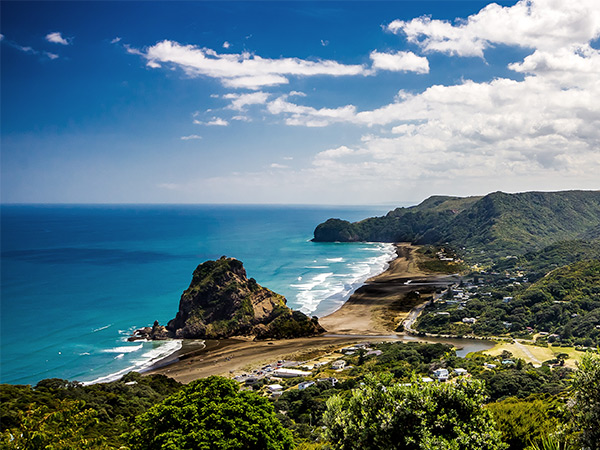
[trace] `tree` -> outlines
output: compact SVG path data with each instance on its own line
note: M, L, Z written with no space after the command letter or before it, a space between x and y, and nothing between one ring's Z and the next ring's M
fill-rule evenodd
M327 426L326 435L335 449L344 450L362 449L395 450L421 450L430 449L453 450L500 450L506 447L501 441L499 432L494 428L491 413L482 407L484 399L484 384L477 380L459 380L455 383L424 383L415 379L410 385L391 384L391 376L376 378L369 376L362 387L353 391L350 397L334 396L328 400L324 421Z
M68 400L62 400L53 411L46 406L30 407L26 412L19 411L16 419L17 425L2 432L0 442L2 448L24 450L42 450L103 449L108 448L102 438L92 438L86 437L89 433L89 429L95 427L97 423L96 414L92 409L84 409L84 403Z
M572 382L573 399L574 401L572 408L576 423L581 432L580 438L582 446L591 450L600 450L600 355L588 352L583 355L581 360L578 364L578 369L575 373Z
M191 449L214 450L257 449L282 450L292 449L293 444L291 433L283 427L276 417L272 406L268 400L252 392L240 391L237 383L222 377L212 376L192 383L137 418L134 431L129 434L129 440L132 450L147 450L151 449L178 450Z

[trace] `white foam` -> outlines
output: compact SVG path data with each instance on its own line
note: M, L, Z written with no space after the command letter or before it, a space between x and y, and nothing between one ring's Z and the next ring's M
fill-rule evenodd
M295 295L301 311L310 314L318 309L325 313L330 313L341 307L346 300L369 278L386 270L390 261L396 255L394 244L381 243L370 247L365 247L360 249L378 252L377 256L370 257L358 262L346 264L347 272L329 272L313 276L307 281L290 286L300 291ZM345 262L346 258L327 258L326 261L333 263Z
M106 349L102 352L109 353L129 353L137 351L143 348L143 344L140 344L136 346L127 346L115 347L110 349Z
M105 376L89 381L82 383L85 385L108 382L117 380L127 373L133 371L142 371L149 368L162 359L179 350L182 346L182 340L169 340L160 342L162 343L155 348L147 352L143 353L139 359L133 361L133 364L123 369Z
M121 359L126 355L122 353L116 356L115 357L114 359Z
M92 330L93 333L98 332L108 328L112 326L112 324L108 324L108 325L95 329Z

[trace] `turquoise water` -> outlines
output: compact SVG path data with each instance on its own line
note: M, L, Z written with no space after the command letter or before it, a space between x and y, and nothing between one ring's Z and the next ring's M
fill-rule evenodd
M389 244L310 243L315 225L330 217L354 220L385 213L389 208L244 206L1 206L1 383L34 383L42 379L54 377L87 382L113 379L130 370L141 370L180 347L180 342L126 342L133 330L158 320L164 324L176 315L180 294L189 284L193 270L199 263L225 255L243 260L249 277L253 277L261 284L286 296L290 307L321 316L333 311L369 276L383 270L394 252Z

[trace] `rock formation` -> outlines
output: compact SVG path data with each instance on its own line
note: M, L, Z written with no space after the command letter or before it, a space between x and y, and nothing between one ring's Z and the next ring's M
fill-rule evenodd
M253 278L248 279L242 262L232 258L223 257L216 261L207 261L201 264L195 269L190 286L182 294L177 315L164 327L155 322L153 327L147 327L136 331L131 339L146 339L159 340L169 338L223 338L242 335L252 335L258 339L277 338L289 338L315 335L325 331L319 324L316 318L310 318L298 311L293 311L286 306L286 298L259 285Z

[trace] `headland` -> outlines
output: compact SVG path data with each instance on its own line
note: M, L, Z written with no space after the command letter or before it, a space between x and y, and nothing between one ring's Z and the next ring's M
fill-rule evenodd
M451 276L427 273L419 268L418 247L405 243L398 243L396 247L396 255L384 272L369 279L336 311L318 320L327 332L317 336L288 339L258 340L242 337L205 341L205 346L189 343L169 359L163 361L146 373L160 373L185 383L211 375L230 375L245 371L251 365L257 366L278 359L304 359L319 352L352 343L373 340L395 340L403 338L400 325L413 307L429 300L436 290L443 289L456 280Z

